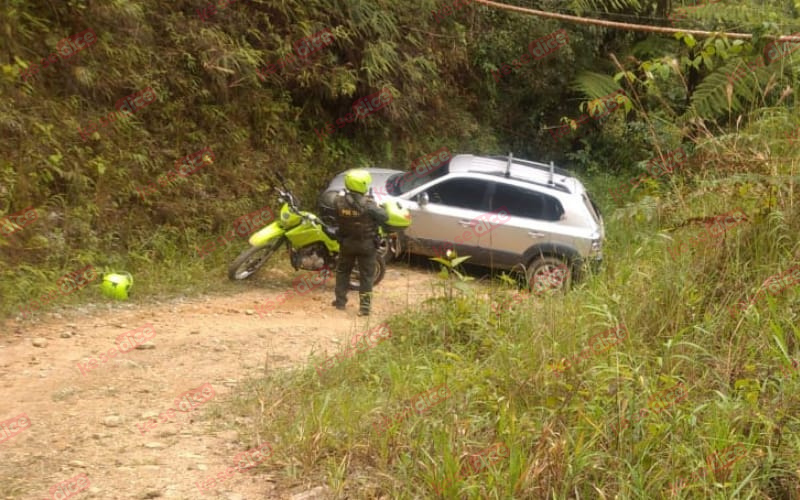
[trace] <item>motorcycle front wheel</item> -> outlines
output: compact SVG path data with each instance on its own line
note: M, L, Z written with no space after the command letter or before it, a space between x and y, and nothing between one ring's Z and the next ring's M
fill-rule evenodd
M228 271L228 276L230 280L243 280L252 276L264 264L283 243L283 238L275 238L263 246L255 247L251 247L240 254L230 265Z

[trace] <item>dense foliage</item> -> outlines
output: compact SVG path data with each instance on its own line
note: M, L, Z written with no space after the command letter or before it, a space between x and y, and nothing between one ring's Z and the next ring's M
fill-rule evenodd
M727 23L754 28L760 38L752 43L729 43L723 36L700 41L557 22L495 9L472 2L453 10L430 0L413 3L322 0L304 1L237 0L212 10L202 1L35 2L8 0L2 5L3 50L0 109L0 211L10 215L33 206L40 216L35 224L0 238L3 295L30 297L35 284L50 281L59 273L90 263L99 268L170 268L195 252L197 245L230 227L237 216L274 202L269 191L274 168L290 175L308 207L331 174L355 165L378 165L403 168L422 154L447 146L454 152L503 153L558 163L594 174L618 173L688 141L697 142L702 161L753 166L739 136L733 142L722 132L730 126L761 133L764 127L789 128L793 104L794 60L791 55L730 85L729 76L736 66L760 52L768 41L763 36L793 27L774 23L795 16L795 10L780 3L744 11L720 3L684 9L677 23L718 29ZM665 26L670 6L662 1L581 1L568 6L554 1L537 2L539 9ZM593 107L586 102L620 89L628 96L624 106L605 120L593 120L555 142L549 132ZM323 127L347 115L357 101L383 89L390 91L394 100L382 110L323 135ZM119 100L150 87L157 98L153 103L90 134L78 133L117 108ZM60 54L62 40L89 29L96 33L95 43L26 77L23 73L50 54ZM539 59L514 65L534 41L566 27L569 44ZM217 161L189 177L168 178L175 161L203 148L211 148ZM294 56L298 42L326 29L334 40L304 59ZM162 189L142 198L136 189L156 182Z
M495 11L473 5L441 20L432 15L437 3L310 1L240 1L211 12L203 1L88 1L51 2L8 0L2 5L3 51L0 110L0 211L11 215L32 205L40 215L36 224L0 238L2 295L27 299L61 272L90 262L100 269L170 269L195 255L195 246L228 228L235 217L270 203L273 168L290 175L307 205L312 206L317 191L333 173L355 165L384 165L402 169L413 159L444 146L459 152L502 152L513 148L518 155L544 159L561 148L549 143L540 125L554 122L573 105L564 101L565 87L579 66L590 63L593 41L576 32L568 49L494 85L489 74L526 47L528 41L556 30L559 24ZM355 102L386 87L393 93L393 102L383 110L340 128L321 140L319 130L350 112ZM150 87L157 101L84 137L78 133L116 109L119 100ZM61 49L60 41L91 28L96 35L95 43L26 77L32 65ZM214 151L215 163L188 177L167 178L176 160L206 147ZM298 41L329 28L334 42L302 60L292 56ZM136 191L155 181L162 189L142 199Z

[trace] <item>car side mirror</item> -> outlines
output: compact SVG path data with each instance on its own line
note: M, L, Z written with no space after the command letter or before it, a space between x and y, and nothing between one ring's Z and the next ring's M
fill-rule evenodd
M419 194L417 198L419 205L422 207L426 206L429 202L430 201L429 196L426 192L422 192L424 193Z

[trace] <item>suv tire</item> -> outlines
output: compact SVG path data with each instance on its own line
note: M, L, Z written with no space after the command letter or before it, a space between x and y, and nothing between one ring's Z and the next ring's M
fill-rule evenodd
M564 260L553 257L540 257L534 259L530 262L526 271L526 275L528 287L532 293L537 294L552 292L565 292L571 286L572 276L572 272L570 266Z

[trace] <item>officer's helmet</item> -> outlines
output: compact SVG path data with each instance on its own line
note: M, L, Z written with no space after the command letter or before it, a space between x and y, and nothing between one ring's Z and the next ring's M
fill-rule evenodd
M370 173L363 169L354 169L348 171L345 175L344 183L347 189L355 193L366 194L372 181Z

